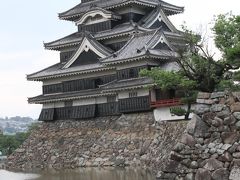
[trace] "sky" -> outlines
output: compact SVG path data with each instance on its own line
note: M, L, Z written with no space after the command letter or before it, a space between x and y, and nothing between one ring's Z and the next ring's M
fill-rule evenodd
M43 42L49 42L75 32L77 28L74 23L57 19L59 13L69 9L80 2L80 0L43 0L39 1L29 0L8 0L1 2L0 10L0 95L0 117L24 116L28 116L34 118L38 118L41 109L41 105L32 105L27 103L27 98L39 95L41 94L41 82L26 81L26 74L30 74L56 63L59 61L59 53L55 51L44 50ZM171 3L185 7L185 13L171 17L172 22L178 27L185 21L187 26L194 31L200 31L207 32L209 37L213 37L209 29L212 25L214 15L225 13L232 11L234 15L240 14L240 0L167 0L165 1ZM212 51L215 51L214 46Z

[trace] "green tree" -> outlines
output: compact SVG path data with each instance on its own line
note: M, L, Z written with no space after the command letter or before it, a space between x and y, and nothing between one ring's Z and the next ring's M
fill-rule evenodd
M220 15L216 18L213 29L215 36L214 40L217 48L219 49L222 54L222 59L218 61L215 59L213 55L209 53L208 47L203 36L202 38L201 34L197 34L183 26L182 27L186 46L183 46L177 50L180 57L176 59L176 60L180 68L179 72L181 72L184 76L197 83L196 89L202 91L207 92L211 92L217 89L223 90L225 88L235 90L240 88L233 82L237 80L240 81L240 71L239 73L240 64L240 16L236 16L231 14L224 15Z
M1 135L0 138L0 149L4 155L9 155L19 146L19 142L15 139L15 136L7 135Z
M27 132L17 133L14 135L0 135L0 150L3 154L4 155L9 155L13 153L29 136L33 130L35 130L38 126L40 124L36 123L32 123L34 124L30 125Z
M183 74L179 72L169 71L165 71L159 68L153 68L150 70L145 69L140 72L140 75L143 76L151 77L154 81L157 86L163 90L167 90L171 89L176 90L180 90L184 93L184 97L180 100L185 104L187 104L187 110L181 109L177 109L173 110L176 115L185 115L185 120L189 119L189 116L191 112L191 105L195 100L196 91L195 90L197 85L196 81L189 80L187 77L183 76Z
M196 84L196 89L205 92L212 92L220 82L223 76L224 72L224 68L221 64L214 60L214 56L210 53L205 43L205 39L199 34L194 33L193 31L189 30L184 26L182 26L184 39L185 41L185 46L183 46L177 49L179 56L176 60L177 64L178 64L180 69L177 71L180 73L186 78L187 78L192 81L195 81L197 85Z
M223 67L223 72L228 74L228 76L222 79L225 81L220 83L224 86L222 87L231 85L230 86L235 89L240 88L235 85L234 86L233 80L238 81L240 81L240 70L239 72L240 64L240 17L239 15L237 16L230 13L226 14L222 14L218 16L217 16L213 30L215 34L215 43L217 47L222 53L222 58L220 62Z
M239 89L239 85L234 84L234 80L240 80L240 72L238 71L240 67L240 16L236 16L229 14L227 15L219 15L215 21L215 24L213 30L215 34L215 43L223 55L222 59L218 61L215 60L213 55L210 54L208 49L204 42L204 40L201 35L197 34L183 26L184 43L185 45L177 49L179 56L176 60L179 68L176 72L167 72L158 68L154 68L151 70L144 70L140 72L140 75L150 77L154 80L155 84L162 89L179 89L183 90L184 94L182 101L186 103L188 107L186 112L178 108L175 109L175 113L179 115L180 114L185 113L185 119L187 119L191 111L191 104L194 100L195 91L211 92L217 89L220 90L228 89L235 90Z

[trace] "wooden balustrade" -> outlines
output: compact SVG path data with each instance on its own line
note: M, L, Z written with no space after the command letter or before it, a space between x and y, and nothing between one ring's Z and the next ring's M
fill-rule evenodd
M159 100L152 102L151 103L151 107L155 108L160 107L164 107L175 106L183 104L181 103L181 99L179 98L172 98L174 99L169 99Z

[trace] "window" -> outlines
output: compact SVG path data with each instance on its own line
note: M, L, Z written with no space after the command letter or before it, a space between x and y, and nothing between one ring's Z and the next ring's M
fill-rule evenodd
M72 107L73 105L73 101L65 101L64 104L65 107Z
M129 92L129 98L135 97L139 96L138 95L137 91L131 91L133 92Z
M129 78L134 78L135 76L134 69L130 69L129 72Z
M116 100L116 96L108 96L107 98L107 102L110 103L111 102L115 102Z
M98 78L99 79L95 79L95 88L99 88L99 86L103 84L103 83L102 79Z

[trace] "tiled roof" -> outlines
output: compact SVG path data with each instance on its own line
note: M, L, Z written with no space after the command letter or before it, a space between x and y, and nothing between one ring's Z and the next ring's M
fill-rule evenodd
M73 67L64 68L66 63L69 63L67 62L63 62L65 63L58 63L54 65L35 73L28 75L27 78L29 80L39 80L46 79L54 77L58 77L67 76L75 74L81 74L91 72L101 71L109 69L111 69L110 67L106 67L99 62L100 63L97 63L85 65ZM83 43L84 39L87 39L92 46L97 50L106 56L108 56L114 52L110 49L104 46L89 35L85 34L81 44ZM70 59L69 61L72 59L70 57ZM76 50L75 55L77 52Z
M99 51L103 54L105 54L107 56L115 51L113 51L113 50L105 46L96 40L94 38L91 34L87 35L84 37L87 38L88 41Z
M27 79L30 80L40 80L47 79L55 77L61 77L68 76L72 75L81 74L92 72L108 70L108 69L112 69L111 67L107 67L99 63L95 64L84 65L80 66L65 68L66 69L61 68L66 64L60 63L59 63L52 66L35 73L28 75L27 74Z
M90 10L92 9L90 8L98 7L102 8L109 9L116 7L122 6L125 4L135 3L138 4L152 7L161 6L162 6L166 13L170 14L174 14L183 12L183 7L176 6L165 2L160 0L94 0L96 1L92 1L85 3L81 3L74 7L69 10L59 14L60 19L63 19L70 20L74 18L77 19L81 14Z
M139 34L134 35L123 48L118 51L109 57L103 58L100 60L105 64L112 64L124 61L131 59L139 59L147 56L151 57L152 56L157 56L160 58L167 59L172 57L176 57L177 55L178 54L173 51L169 50L155 50L151 48L159 41L159 40L163 34L164 33L158 30L154 30L156 31L147 32Z
M123 35L130 34L134 32L141 32L148 31L148 29L143 28L139 26L138 25L138 24L132 22L128 22L128 23L121 24L117 26L112 29L101 32L94 34L94 37L97 39L106 39L114 37L122 36Z
M29 103L37 103L35 104L49 102L61 101L72 100L85 98L96 97L107 95L110 93L104 93L99 89L90 89L88 90L84 90L77 92L68 92L55 94L43 95L38 96L30 98L28 100Z
M162 9L162 7L158 7L156 8L150 13L141 20L141 22L140 22L143 27L148 28L157 21L158 18L161 17L161 21L162 21L168 26L171 31L177 33L178 31L168 18L164 13Z
M74 33L65 37L59 39L48 43L44 43L45 48L50 50L57 49L64 47L75 45L76 45L80 44L83 39L83 33L75 32L77 33Z
M127 35L131 34L137 31L137 32L141 32L148 31L148 30L139 26L135 23L132 23L131 22L127 23L121 24L113 28L113 29L100 32L93 34L94 38L95 38L98 40L107 39L120 36ZM44 45L46 49L53 50L57 50L64 47L71 46L79 45L83 39L84 35L85 34L77 32L52 42L46 43Z
M153 84L154 83L152 79L150 78L141 77L139 78L135 78L123 80L111 82L111 83L101 86L102 92L108 92L117 91L125 89L128 89L137 88Z

